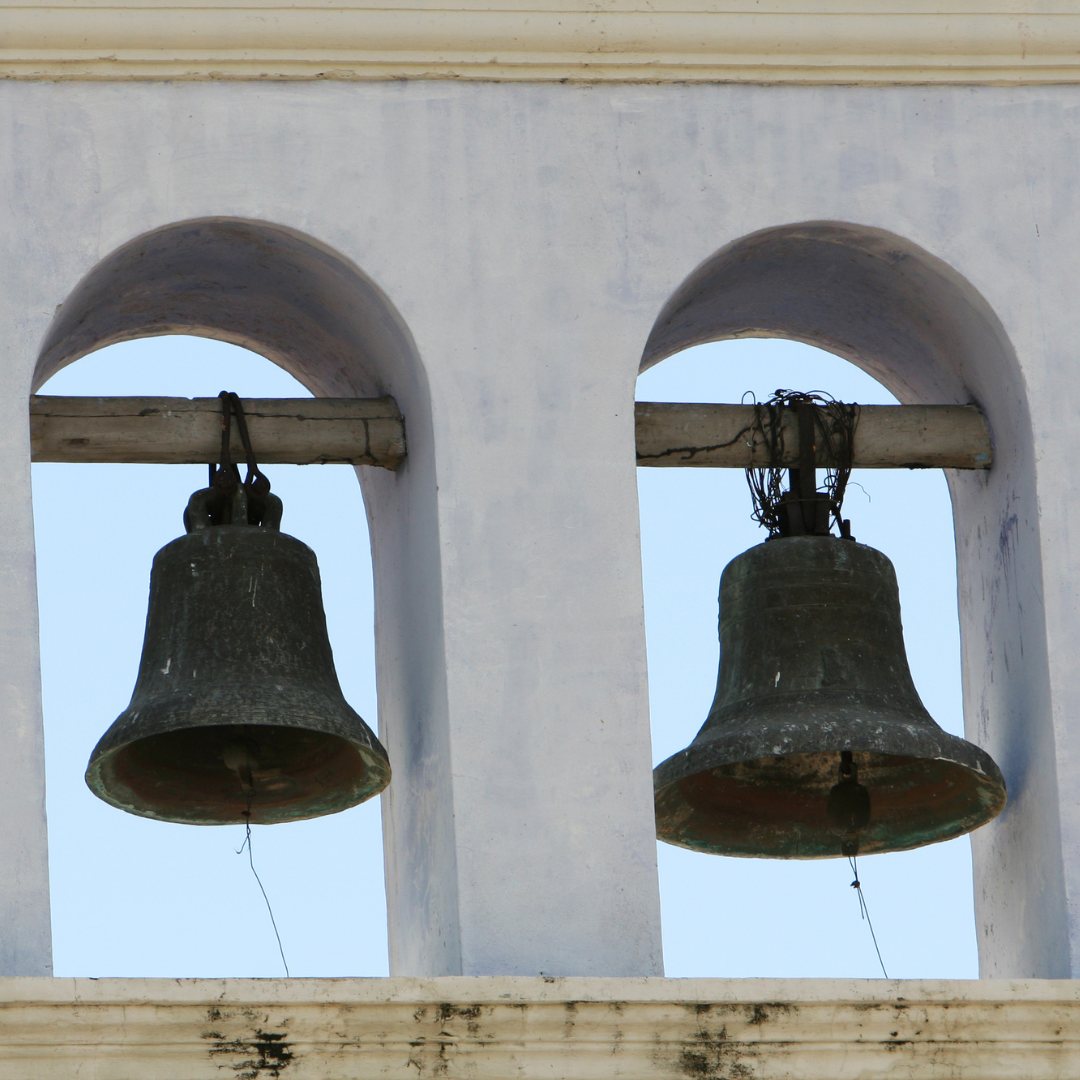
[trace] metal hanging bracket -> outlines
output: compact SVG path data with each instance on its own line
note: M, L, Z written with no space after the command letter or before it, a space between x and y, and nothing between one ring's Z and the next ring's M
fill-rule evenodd
M283 509L281 499L271 493L271 482L260 470L256 462L241 400L235 392L222 391L219 395L221 406L221 441L218 465L210 464L208 486L192 494L184 514L185 529L189 532L221 525L247 525L279 530ZM232 460L231 436L233 418L242 444L247 467L247 476L241 482L239 470Z

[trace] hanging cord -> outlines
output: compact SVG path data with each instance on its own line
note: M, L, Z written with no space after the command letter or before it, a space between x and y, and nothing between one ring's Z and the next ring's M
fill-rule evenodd
M235 853L239 855L243 853L246 847L249 857L249 865L262 894L268 911L285 971L286 977L291 977L274 915L268 896L253 863L251 823L251 805L254 792L248 794L247 808L244 812L245 822L245 838L241 848Z
M767 467L746 469L746 476L754 505L752 519L767 529L771 537L782 534L782 501L785 495L784 486L786 467L779 464L785 456L784 421L785 411L802 406L814 406L814 440L837 465L826 470L824 492L828 498L829 512L843 537L850 533L842 518L842 505L852 466L852 449L860 406L841 402L822 392L800 392L778 389L766 403L755 402L755 417L750 436L751 449L758 445L765 445L769 462Z
M851 883L851 887L855 889L858 896L861 917L867 922L871 935L876 954L884 977L889 978L883 962L862 888L857 869L857 856L849 856L848 861L855 879Z

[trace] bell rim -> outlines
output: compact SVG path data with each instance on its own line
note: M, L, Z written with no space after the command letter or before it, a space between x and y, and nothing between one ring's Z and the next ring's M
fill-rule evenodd
M250 820L252 824L277 824L312 819L342 812L367 801L383 792L392 780L392 770L385 749L373 732L371 744L317 727L283 723L256 725L218 724L195 725L202 728L275 727L283 730L304 731L336 738L349 745L365 762L364 782L337 789L335 800L315 802L311 799L270 807L253 802ZM106 732L91 756L84 775L84 781L93 794L111 806L137 816L168 823L204 826L220 826L244 824L247 819L242 813L214 820L175 812L163 812L146 802L124 797L123 792L129 790L111 774L119 755L137 743L166 734L162 732L137 737L98 752L110 732Z
M950 767L967 775L977 794L976 809L959 820L942 814L940 831L929 840L923 832L906 841L900 833L891 833L887 841L873 842L861 850L866 854L908 850L964 835L989 822L1004 810L1008 796L1004 777L989 753L973 743L944 731L931 720L929 724L886 714L872 720L853 716L825 722L758 719L752 729L756 746L739 745L752 730L749 724L726 728L711 738L695 742L660 763L654 770L654 798L657 809L657 838L677 846L713 854L746 857L818 859L842 856L837 839L835 852L817 851L794 854L764 850L741 850L711 842L695 842L682 837L688 818L699 812L688 803L679 788L680 782L723 768L767 759L837 754L846 749L884 760L918 760ZM676 825L664 823L672 806L684 815Z
M843 751L870 752L947 761L979 773L1004 788L1006 784L999 768L989 753L973 742L945 731L924 710L923 716L881 707L866 709L854 705L828 719L797 719L766 715L772 700L763 708L760 701L746 703L746 720L731 720L700 732L690 745L667 758L654 768L654 790L708 768L736 764L770 756ZM792 694L786 705L807 715L823 693ZM757 744L752 752L732 751L732 745L752 736ZM709 763L687 772L679 765L692 755ZM903 742L893 738L903 732Z
M137 710L125 709L100 738L90 756L84 778L91 791L109 805L141 817L178 824L223 825L243 823L245 819L240 813L215 820L173 812L162 812L135 796L125 797L127 786L114 775L114 764L122 753L137 744L181 730L263 728L305 732L335 738L351 747L364 761L366 781L339 790L339 798L314 804L311 799L275 807L253 805L251 821L257 824L274 824L310 819L344 811L377 796L390 784L392 773L389 757L378 736L338 691L326 694L324 700L332 706L339 722L327 721L325 708L306 716L293 711L286 716L270 712L238 717L236 711L224 710L221 716L206 712L203 722L192 722L192 715L180 709L182 695L160 700L161 710L156 717L153 700ZM172 725L170 714L176 711L184 714L183 726ZM137 731L129 726L132 721L142 724Z

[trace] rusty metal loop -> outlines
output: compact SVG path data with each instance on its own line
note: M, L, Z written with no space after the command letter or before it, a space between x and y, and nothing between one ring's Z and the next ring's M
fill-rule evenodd
M259 469L254 455L241 400L235 392L223 392L219 395L227 400L232 412L236 419L238 429L245 454L247 470L247 475L244 481L244 486L255 491L260 495L264 495L270 491L270 482Z
M278 530L282 512L281 500L271 493L270 481L260 470L255 458L241 400L236 392L222 391L218 396L222 403L221 426L221 443L218 466L210 465L208 487L192 496L184 516L187 531L223 524L248 524ZM235 417L246 459L247 475L241 483L239 470L231 457L231 424Z

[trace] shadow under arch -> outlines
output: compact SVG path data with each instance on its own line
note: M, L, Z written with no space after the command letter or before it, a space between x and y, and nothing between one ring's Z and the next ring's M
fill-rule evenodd
M407 374L415 377L423 372L410 332L390 301L374 282L345 258L309 237L273 223L229 218L210 218L167 225L129 241L105 257L82 279L62 305L48 331L34 375L35 388L64 366L92 351L124 340L167 334L206 336L240 345L278 364L321 396L366 396L387 392Z
M945 263L907 241L882 230L834 222L812 222L764 229L727 245L693 271L668 301L651 331L641 364L642 370L683 349L709 341L746 336L786 337L828 350L862 367L904 402L953 403L983 400L975 385L988 373L1020 379L1015 356L998 319L977 292Z
M101 259L74 288L58 310L45 337L32 381L35 389L64 366L93 351L121 341L173 333L209 337L239 345L280 365L317 395L331 397L394 395L407 419L408 457L398 471L357 467L370 526L377 628L376 645L380 733L391 759L394 778L382 798L392 974L457 974L461 967L456 895L447 883L455 881L450 789L441 576L432 421L426 372L410 330L387 295L351 261L310 236L272 222L214 216L169 224L134 238Z
M652 328L640 364L641 371L695 344L737 337L785 337L819 347L855 363L906 403L978 403L988 417L994 443L994 467L988 474L946 470L954 509L966 735L991 752L1006 776L1010 802L1005 814L972 835L981 976L1054 977L1069 976L1068 929L1045 628L1042 618L1042 570L1035 491L1035 454L1025 387L1018 361L1002 324L978 291L952 267L908 240L880 229L834 221L814 221L766 228L731 242L697 267L672 294Z

